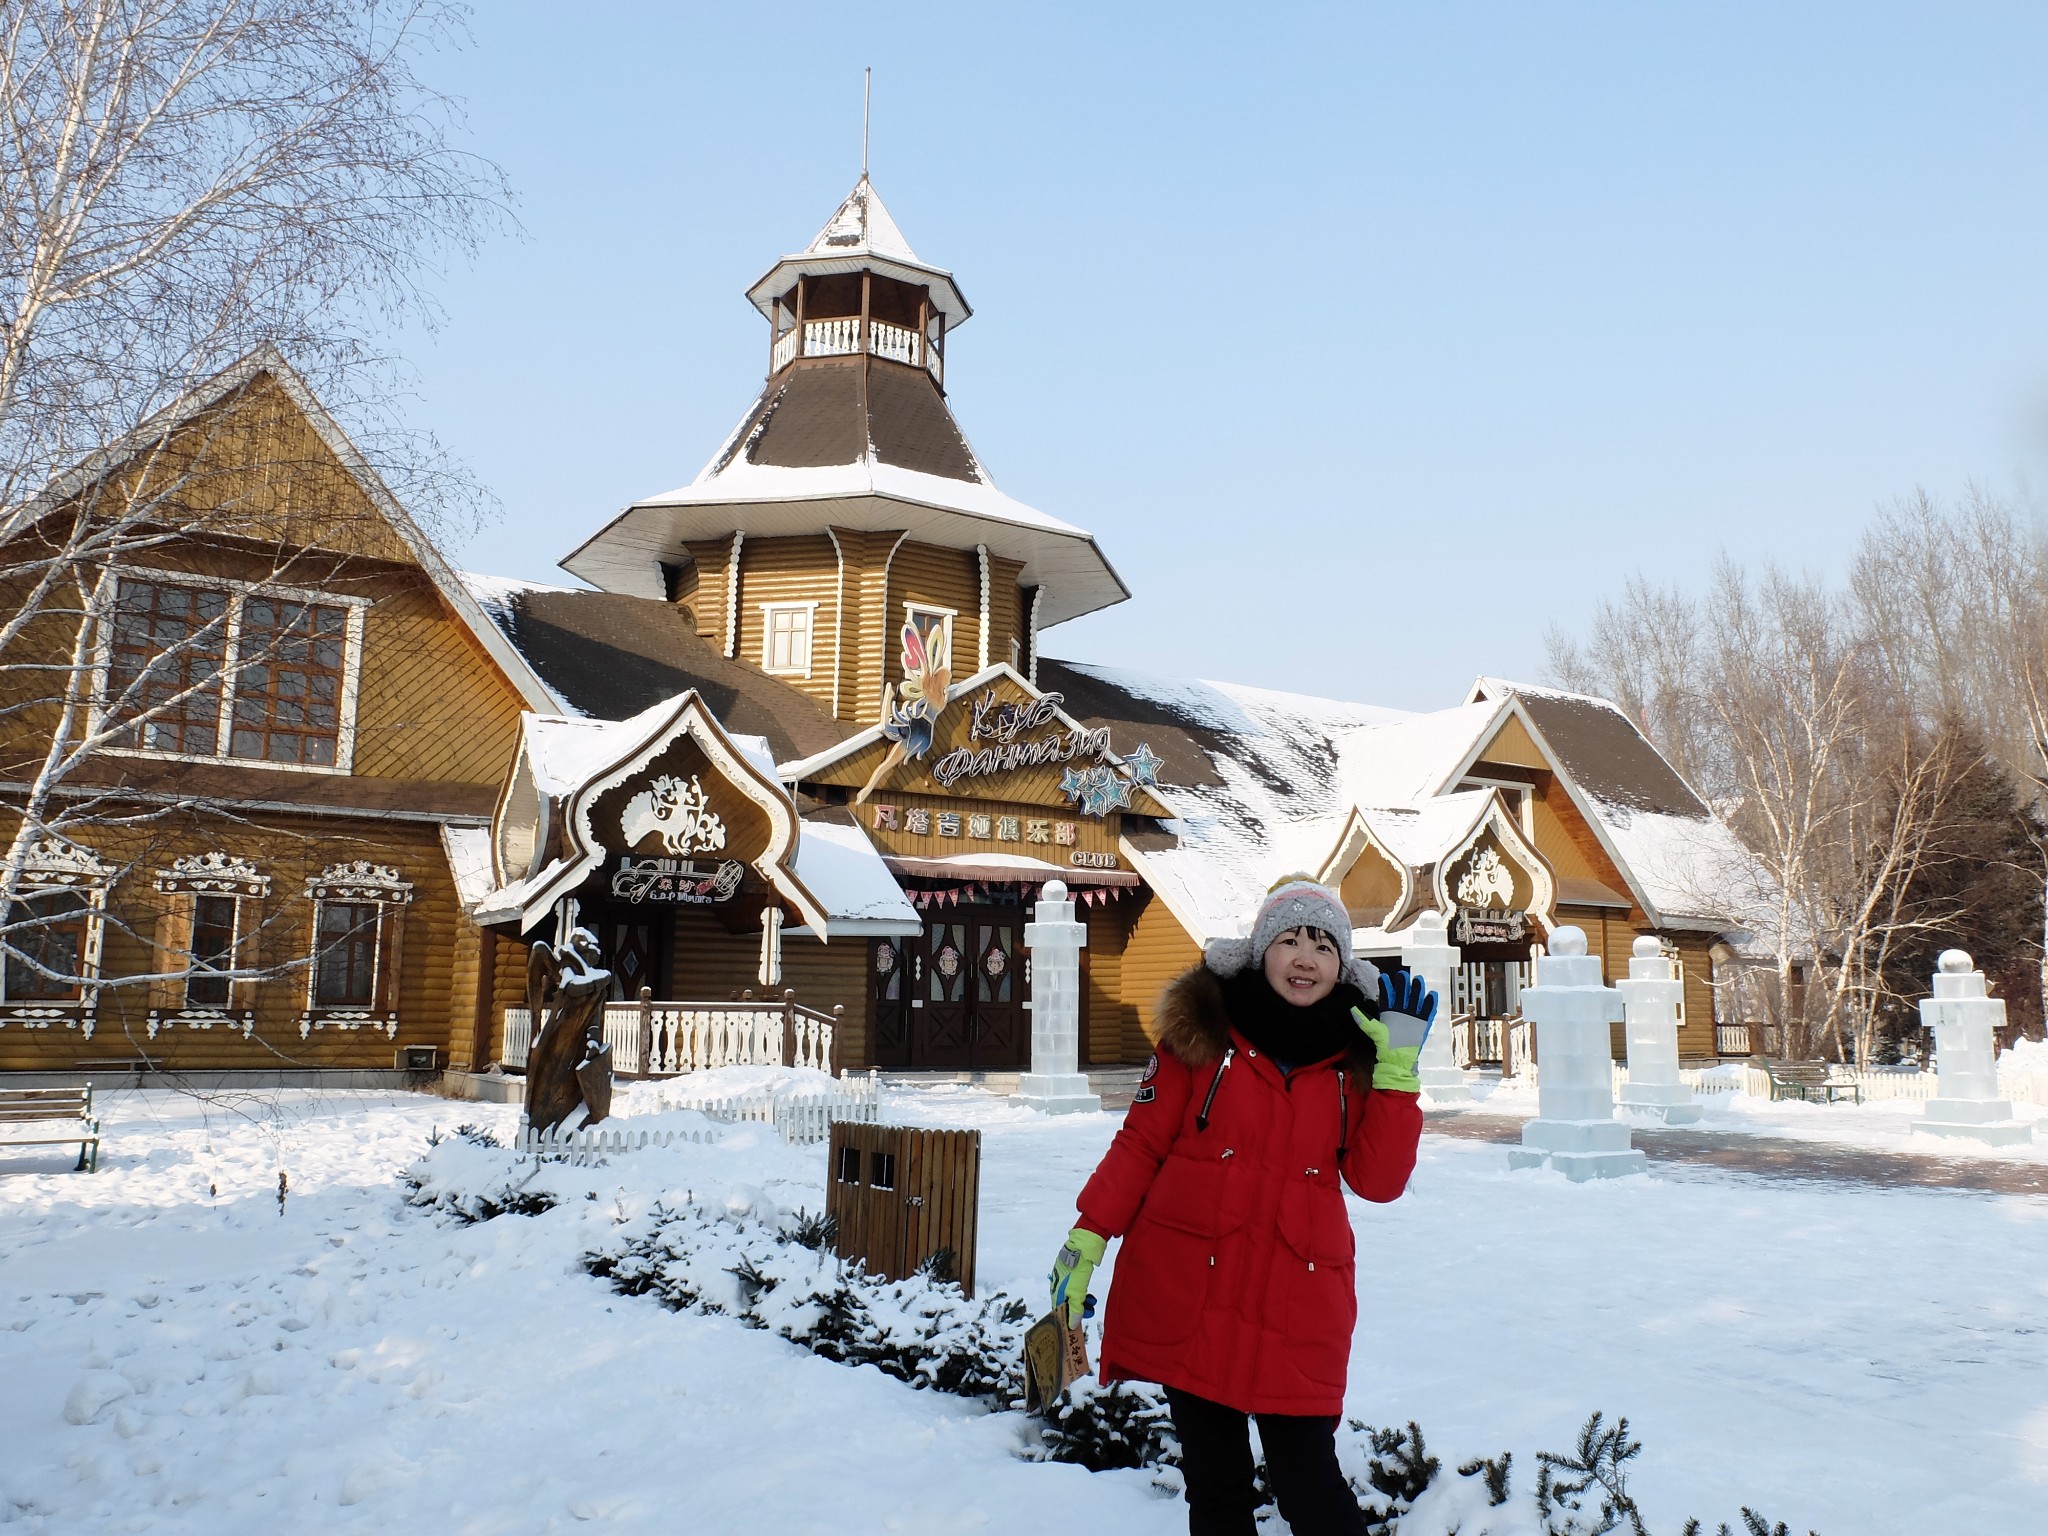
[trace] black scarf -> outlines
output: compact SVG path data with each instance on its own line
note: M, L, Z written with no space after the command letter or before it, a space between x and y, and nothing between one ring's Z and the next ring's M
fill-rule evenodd
M1295 1005L1276 992L1256 965L1220 982L1231 1024L1254 1046L1265 1052L1286 1071L1341 1055L1361 1037L1350 1010L1361 1008L1369 1017L1377 1017L1377 1008L1352 984L1340 980L1330 994L1312 1005Z

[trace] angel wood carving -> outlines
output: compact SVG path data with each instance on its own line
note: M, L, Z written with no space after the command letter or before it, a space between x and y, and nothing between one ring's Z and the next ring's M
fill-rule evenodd
M600 963L599 945L588 929L574 928L566 944L555 947L540 941L531 947L527 976L527 1006L536 1028L527 1059L526 1119L531 1128L544 1131L560 1126L582 1109L581 1124L595 1124L608 1116L612 1082L610 1047L603 1041L603 1012L612 976Z

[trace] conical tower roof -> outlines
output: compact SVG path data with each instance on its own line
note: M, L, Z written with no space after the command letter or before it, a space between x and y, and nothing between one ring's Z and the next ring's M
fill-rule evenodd
M804 251L782 258L748 290L748 298L763 315L772 317L772 304L803 276L819 276L868 270L928 288L948 331L968 319L972 312L951 273L922 260L915 253L865 173Z
M782 353L806 327L778 331L775 370L719 451L691 484L634 503L561 562L565 569L605 590L659 598L666 589L661 566L682 560L684 543L742 532L752 538L825 533L833 529L890 530L922 542L963 549L979 546L1022 565L1022 581L1041 588L1037 621L1043 627L1125 600L1128 591L1089 533L1000 492L964 435L923 351L896 355L871 342L866 322L843 317L809 323L836 332L828 347ZM931 321L956 326L969 312L950 274L919 259L864 175L806 249L781 261L747 293L774 325L777 304L798 282L865 272L912 285L929 295ZM897 339L922 342L918 330L898 328Z

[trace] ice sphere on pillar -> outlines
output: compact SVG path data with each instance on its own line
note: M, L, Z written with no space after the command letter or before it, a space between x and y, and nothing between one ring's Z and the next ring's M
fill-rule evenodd
M1588 954L1584 931L1567 925L1552 932L1548 953L1536 961L1536 983L1521 992L1524 1015L1535 1028L1539 1115L1524 1127L1522 1145L1509 1153L1511 1168L1550 1166L1575 1181L1629 1175L1646 1170L1646 1155L1633 1149L1628 1127L1614 1118L1610 1025L1623 1019L1622 994L1604 984L1600 957Z
M1699 1121L1703 1111L1680 1075L1677 1034L1684 989L1675 962L1665 956L1659 939L1645 934L1634 941L1629 978L1615 983L1625 1002L1628 1081L1621 1091L1620 1104L1623 1111L1671 1125Z
M1954 948L1939 955L1932 996L1919 1003L1923 1026L1933 1032L1938 1084L1916 1128L1930 1133L1971 1139L1998 1146L2032 1141L2032 1127L2014 1120L2012 1104L1999 1095L1996 1082L1995 1031L2005 1020L2005 1002L1989 996L1986 980L1967 952Z
M1425 1042L1417 1064L1417 1074L1431 1102L1440 1104L1470 1101L1471 1093L1464 1072L1457 1067L1447 1012L1452 977L1461 957L1460 947L1450 944L1444 915L1433 909L1421 913L1402 938L1401 962L1410 973L1421 977L1440 1000L1437 1020Z
M1074 906L1065 883L1054 878L1043 886L1031 921L1024 926L1023 942L1031 954L1030 1006L1032 1015L1032 1070L1021 1076L1015 1096L1019 1101L1051 1113L1100 1110L1102 1103L1078 1068L1080 1000L1080 951L1086 944L1086 925L1074 917Z

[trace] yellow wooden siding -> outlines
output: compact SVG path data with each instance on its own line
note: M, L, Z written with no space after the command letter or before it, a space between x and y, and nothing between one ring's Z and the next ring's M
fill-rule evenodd
M456 1023L454 976L458 926L465 924L435 827L385 822L368 838L330 821L279 816L265 826L167 827L94 837L102 858L134 867L111 891L102 956L103 989L93 1039L73 1030L0 1030L0 1070L48 1070L82 1062L148 1059L171 1069L334 1067L391 1068L396 1046L433 1045L446 1061L453 1027L467 1029L467 1013ZM145 976L156 970L158 918L168 903L153 887L154 874L182 854L216 851L249 858L271 881L268 895L244 908L258 962L280 974L252 984L256 1034L246 1041L239 1030L170 1025L150 1040L147 1013L164 992L145 983L121 985L120 978ZM414 888L413 902L404 909L398 995L399 1034L394 1042L380 1030L316 1029L303 1041L298 1030L307 995L314 903L304 894L307 881L332 863L365 858L395 867Z
M1152 1049L1159 1001L1170 982L1201 960L1201 948L1160 900L1147 892L1131 921L1122 959L1123 1047L1125 1061L1143 1061Z
M722 649L725 631L726 604L732 540L728 538L686 541L683 546L694 562L694 585L692 610L695 616L697 634Z
M1354 923L1379 921L1399 900L1402 888L1401 871L1375 847L1367 843L1342 879L1339 889L1340 895Z
M352 772L363 777L496 784L516 746L523 700L470 632L424 580L402 584L379 598L366 617L356 720L356 748Z
M1122 975L1126 936L1127 910L1136 903L1130 899L1081 909L1086 928L1086 991L1083 1003L1081 1047L1084 1062L1115 1065L1125 1059L1124 1036L1125 1029Z
M747 540L741 553L738 658L755 667L767 668L766 633L762 604L810 602L813 607L811 664L808 677L783 674L785 680L830 708L832 703L832 661L838 568L831 538L816 535Z
M888 606L890 556L902 535L885 529L854 535L842 530L840 534L848 563L846 607L858 616L858 633L849 637L840 716L860 724L873 724L881 719L880 702L886 676L894 676L900 645L901 611L891 616ZM856 542L861 547L857 563L853 548Z
M991 634L989 657L991 664L1012 662L1012 641L1016 643L1020 663L1024 646L1024 620L1018 579L1023 569L1023 562L991 555L990 602L990 622Z
M1511 714L1500 726L1479 753L1480 762L1475 762L1470 772L1483 775L1486 762L1506 763L1526 768L1549 770L1553 767L1519 719Z

